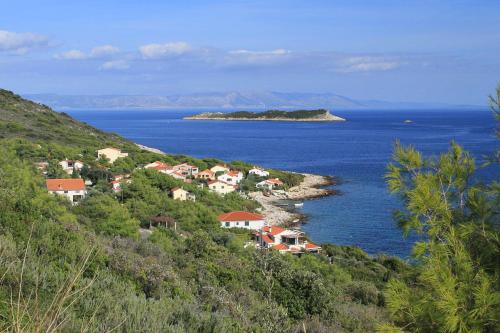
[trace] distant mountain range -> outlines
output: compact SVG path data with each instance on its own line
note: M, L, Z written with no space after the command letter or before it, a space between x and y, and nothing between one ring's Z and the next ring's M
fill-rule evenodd
M47 94L28 94L23 97L48 105L56 110L73 109L229 109L263 110L270 109L308 109L312 108L341 109L427 109L485 108L482 106L431 103L392 102L373 100L357 100L331 93L292 93L270 92L247 93L241 92L216 92L214 93L202 93L179 95L151 96L147 95L69 95Z

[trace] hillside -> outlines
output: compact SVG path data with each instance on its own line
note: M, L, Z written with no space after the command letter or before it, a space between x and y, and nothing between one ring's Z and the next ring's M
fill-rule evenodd
M57 142L73 146L97 147L99 145L113 145L117 146L130 145L131 143L117 135L104 132L75 120L66 114L56 112L44 105L33 102L22 98L18 95L6 90L0 89L0 138L23 138L31 140L40 140L50 142Z
M154 170L141 168L146 164L157 160L170 164L188 162L202 169L222 162L215 159L197 159L186 156L164 155L141 150L121 137L103 132L3 90L0 101L1 136L0 143L0 301L0 331L31 332L272 332L369 332L375 330L375 324L388 320L383 289L391 277L410 278L413 270L399 259L385 256L370 257L358 248L323 244L321 254L304 253L301 257L272 250L262 251L245 246L252 234L245 230L221 228L216 216L229 211L257 211L258 204L235 193L220 196L195 183L189 184ZM76 206L61 197L48 194L44 186L45 177L79 177L89 182L87 197ZM95 150L111 144L130 154L112 164L103 159L97 160ZM68 175L57 164L64 158L80 160L85 166L80 173ZM174 187L181 187L196 195L196 202L173 200L168 194ZM110 181L117 174L131 174L119 192L113 192ZM176 227L150 226L155 216L176 222ZM230 167L245 172L252 166L242 162L231 162ZM300 180L289 174L280 173L289 186ZM47 175L43 175L35 166L39 162L48 162Z
M256 112L242 111L225 113L219 112L208 112L186 117L183 119L194 120L247 120L286 121L345 121L345 119L332 115L327 109L319 109L315 110L298 110L292 111L274 110L270 110L262 112Z

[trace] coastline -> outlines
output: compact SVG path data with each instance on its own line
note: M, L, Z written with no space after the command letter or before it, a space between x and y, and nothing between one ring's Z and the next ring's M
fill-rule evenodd
M249 197L257 201L262 207L261 211L269 225L294 225L303 221L306 216L300 213L290 211L284 208L279 203L284 200L291 200L296 201L308 200L337 194L337 191L325 188L325 187L336 184L334 177L306 173L302 173L305 177L300 184L289 189L288 191L276 192L271 196L264 196L262 192L258 191L249 193ZM155 153L165 155L166 153L158 149L149 147L141 144L135 143L141 149Z
M324 188L327 186L334 185L336 181L331 177L305 173L302 173L305 177L303 181L297 186L291 188L287 191L280 193L276 193L269 197L264 196L261 192L250 192L249 197L255 200L262 206L261 214L263 214L266 220L269 225L294 225L301 222L304 219L305 215L300 213L290 211L284 208L280 205L280 201L287 200L308 200L336 194L336 191Z

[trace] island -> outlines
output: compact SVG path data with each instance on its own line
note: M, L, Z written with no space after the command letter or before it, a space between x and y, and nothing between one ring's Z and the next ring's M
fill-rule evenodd
M241 111L224 113L225 112L206 112L191 116L183 117L187 120L237 120L260 121L290 121L315 122L319 121L323 122L340 121L345 121L345 119L334 115L329 112L329 110L323 109L317 109L315 110L299 110L293 111L271 110L260 112Z

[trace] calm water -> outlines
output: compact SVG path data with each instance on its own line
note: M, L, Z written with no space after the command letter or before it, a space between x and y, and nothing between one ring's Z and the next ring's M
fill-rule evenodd
M314 241L357 245L372 254L382 252L407 257L416 236L404 239L392 220L392 210L400 205L399 201L388 194L383 178L385 167L391 156L393 142L398 138L405 144L411 143L426 154L437 154L447 149L450 140L456 140L477 156L487 155L498 148L499 140L494 137L494 122L490 111L349 111L335 113L348 119L345 123L242 122L232 121L183 121L182 117L196 112L176 111L70 111L70 115L101 129L118 133L133 141L171 153L191 155L198 157L215 157L225 160L242 160L267 167L337 176L344 181L337 188L344 194L305 202L303 211L310 216L309 223L302 227ZM490 169L481 171L481 178L499 179L498 169ZM403 124L404 119L413 119L413 124Z

